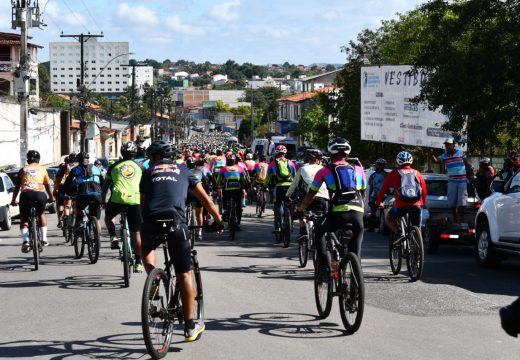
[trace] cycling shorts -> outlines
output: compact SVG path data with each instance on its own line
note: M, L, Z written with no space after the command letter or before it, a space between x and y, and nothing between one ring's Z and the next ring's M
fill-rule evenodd
M400 208L396 208L395 205L390 209L390 213L394 218L401 217L407 213L409 213L410 218L412 225L418 226L420 227L421 208L417 206L408 206Z
M82 196L77 196L76 199L76 209L80 210L80 211L84 209L88 206L89 206L89 213L91 216L95 216L99 221L101 215L100 196L92 195L86 195Z
M30 210L33 204L34 204L36 211L38 215L42 214L45 210L45 206L47 201L47 196L45 192L21 192L19 201L20 213L20 217L23 219L28 219L30 216Z
M139 231L142 223L142 219L140 209L140 205L129 205L114 203L110 201L107 204L105 210L105 217L109 219L113 219L124 210L126 210L127 220L128 224L128 228L131 232L135 232Z

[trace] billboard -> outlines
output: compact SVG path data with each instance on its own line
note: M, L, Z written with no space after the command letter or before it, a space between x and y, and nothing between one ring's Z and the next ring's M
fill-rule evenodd
M415 103L411 100L419 95L422 83L426 80L426 74L420 70L416 73L411 72L412 67L407 65L381 66L361 67L361 139L366 140L416 146L420 146L436 148L443 148L443 141L452 135L440 127L449 119L439 111L431 111L423 103Z

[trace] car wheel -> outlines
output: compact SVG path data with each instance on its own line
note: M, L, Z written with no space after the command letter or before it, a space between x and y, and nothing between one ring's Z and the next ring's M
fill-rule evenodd
M430 254L435 254L438 252L439 244L439 240L437 230L435 226L431 226L428 224L426 224L425 229L424 237L424 241L425 247L429 255Z
M500 259L495 252L494 247L490 235L489 226L487 221L481 221L477 226L477 239L475 251L476 259L478 265L485 267L495 267L499 265Z
M7 206L0 208L0 218L2 219L0 223L0 228L5 231L11 229L12 222L11 217L10 210L8 206Z

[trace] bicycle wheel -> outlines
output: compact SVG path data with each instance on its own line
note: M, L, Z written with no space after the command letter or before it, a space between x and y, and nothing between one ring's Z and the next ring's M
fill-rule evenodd
M340 314L344 325L347 332L352 333L356 332L359 328L362 321L364 310L365 291L363 273L358 257L352 253L347 253L345 259L340 268L339 286L338 286Z
M308 260L309 246L309 242L307 236L301 236L299 240L299 257L300 267L303 268L306 266Z
M74 234L74 244L75 254L77 259L81 259L83 257L85 245L85 239L86 235L85 233L85 229L83 229L81 235Z
M151 271L146 280L142 296L141 314L143 335L148 353L155 359L163 358L168 352L172 336L173 326L173 320L170 316L168 309L170 291L169 280L164 270L159 268L156 268Z
M35 216L33 215L30 219L30 223L29 240L32 247L33 256L34 262L34 269L37 270L39 269L40 253L38 235L39 230L37 226L37 222Z
M230 238L233 242L235 240L236 222L236 210L233 198L230 198L229 203L229 214L228 225L230 234Z
M398 275L400 273L402 262L402 249L403 243L401 243L396 245L392 244L394 243L395 235L389 237L389 255L391 270L394 275Z
M282 230L283 236L283 247L285 248L289 247L291 238L291 232L292 224L290 210L284 206L284 217Z
M420 229L416 226L413 226L410 231L408 237L407 241L408 249L406 258L407 260L407 268L409 276L412 282L416 281L420 279L422 275L424 263L424 250L422 237Z
M128 229L124 228L121 231L121 237L120 241L122 242L122 248L121 259L123 264L124 276L124 287L129 287L130 283L131 271L130 254L129 245L128 240L129 242L129 234Z
M191 226L196 226L196 212L194 207L191 205L188 209L189 213L189 218L188 225ZM189 230L190 236L190 244L192 250L194 247L197 229L191 229Z
M95 264L98 261L100 248L100 240L98 231L97 220L95 217L89 217L89 220L87 224L88 230L86 234L87 236L86 241L87 239L88 254L91 264Z
M256 215L259 219L261 217L262 213L262 203L261 205L262 192L261 190L257 190L256 193Z
M193 318L196 322L204 319L204 306L203 289L201 273L196 255L196 250L192 256L194 268L192 271L193 282L195 289L195 308Z
M314 278L315 301L319 316L323 319L329 316L331 310L333 297L333 279L330 272L326 268L324 264L322 265L320 260L318 260Z
M66 242L67 242L71 245L74 245L74 239L75 239L73 230L74 228L74 217L73 215L69 215L69 217L67 220L66 235L67 233Z

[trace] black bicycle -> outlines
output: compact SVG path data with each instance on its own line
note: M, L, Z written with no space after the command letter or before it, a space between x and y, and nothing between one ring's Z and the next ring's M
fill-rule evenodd
M197 225L196 220L196 210L195 205L193 202L189 202L186 206L186 222L190 228L190 237L189 235L191 249L195 248L194 247L197 234L197 229L194 227Z
M40 254L43 250L42 238L40 232L38 219L38 215L36 211L36 205L33 201L31 204L29 219L29 242L32 249L34 262L34 269L39 270Z
M83 216L81 230L81 234L74 234L73 238L73 242L76 258L80 259L83 257L85 246L87 246L90 262L93 264L98 261L100 248L100 242L97 219L96 217L89 214L89 207L95 203L91 203L83 209Z
M155 359L163 358L168 353L173 334L177 326L184 324L184 318L180 292L180 286L176 281L173 264L169 255L167 241L169 234L175 232L176 226L173 220L157 220L161 227L168 228L168 233L157 236L163 241L164 263L164 269L156 268L151 271L146 279L143 291L141 312L142 318L142 327L144 339L148 353ZM204 303L201 273L196 250L192 248L191 255L193 266L192 275L195 288L195 308L193 316L194 321L202 321L204 316Z
M72 196L71 199L71 207L69 210L69 215L64 215L63 223L62 228L64 238L66 243L73 244L74 240L75 215L75 200Z
M267 191L265 188L262 184L257 184L256 187L256 216L260 218L265 210L266 201L267 195Z
M305 216L306 235L299 237L299 257L300 267L304 268L307 264L308 258L310 254L313 261L314 268L316 268L316 259L317 251L316 253L315 230L315 224L319 223L323 220L323 216L326 215L324 211L314 211L310 210Z
M292 223L291 212L284 201L282 201L279 209L280 229L278 242L282 243L284 248L289 247L290 243L292 228Z
M228 226L230 238L233 242L235 239L236 232L236 228L238 221L238 220L235 202L237 200L232 196L230 196L228 200Z
M126 211L122 211L120 215L120 227L119 248L120 258L123 264L124 276L124 286L129 288L130 282L130 278L133 271L134 271L135 265L134 253L132 245L130 232L129 230Z
M314 283L315 291L315 299L318 313L321 318L325 318L329 315L331 310L333 297L338 295L340 313L344 327L348 333L353 333L357 331L361 325L364 311L365 291L363 273L359 259L356 254L348 251L348 244L353 238L352 224L346 223L345 227L335 232L326 232L322 240L326 240L327 258L328 264L321 264L321 259L318 255L316 267Z
M406 258L408 274L412 282L419 280L422 275L424 264L424 246L421 231L419 227L413 225L410 218L409 211L407 211L404 215L397 218L397 220L402 235L398 238L396 238L395 234L390 238L389 245L389 256L391 269L393 274L396 275L400 274L402 263L402 257ZM420 208L411 208L410 211L420 211Z

